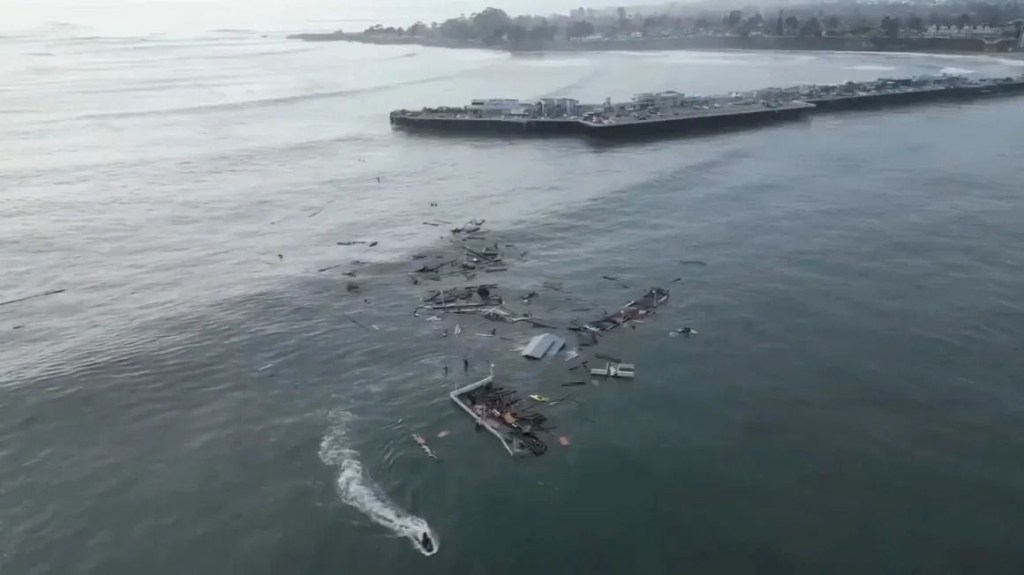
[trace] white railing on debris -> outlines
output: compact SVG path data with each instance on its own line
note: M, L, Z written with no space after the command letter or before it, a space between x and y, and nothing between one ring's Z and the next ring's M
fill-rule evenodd
M496 437L508 453L513 456L518 455L513 446L506 439L506 437L471 409L465 402L460 399L460 396L464 394L494 382L493 365L491 365L489 376L479 381L467 385L452 391L449 395L453 402L469 415L479 425Z

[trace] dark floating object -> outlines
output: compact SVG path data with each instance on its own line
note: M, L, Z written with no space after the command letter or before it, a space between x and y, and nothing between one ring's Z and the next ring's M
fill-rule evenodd
M345 316L349 321L358 326L368 331L372 329L358 321L346 313Z
M323 206L308 215L310 218L314 217L320 213L334 202L334 200L333 200L329 202L328 202Z
M437 291L433 291L422 299L422 301L440 305L453 303L470 300L474 295L478 295L484 304L491 305L496 305L501 302L491 301L490 294L490 290L497 288L497 284L484 284L477 286L469 286Z
M610 276L604 275L606 276L602 276L602 279L615 282L620 284L623 288L629 288L629 285L622 282L616 277L612 276Z
M37 298L64 293L67 289L58 289L23 297L6 301L0 302L0 306L12 304L21 302Z
M683 260L679 262L683 265L707 266L707 263L703 261L699 260Z
M669 291L662 288L655 287L648 290L640 299L629 302L619 310L603 318L584 325L583 329L595 332L608 331L626 323L644 318L653 313L655 309L669 299Z

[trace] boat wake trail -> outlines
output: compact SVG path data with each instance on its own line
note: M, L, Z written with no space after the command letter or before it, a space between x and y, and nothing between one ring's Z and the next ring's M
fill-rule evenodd
M350 413L336 410L329 415L331 426L320 444L319 457L323 463L338 470L336 487L340 498L344 503L359 510L373 521L389 530L396 535L409 539L417 551L426 556L434 555L439 550L439 539L424 519L410 514L391 502L387 497L365 472L359 459L359 453L350 447L348 436L348 424L352 417Z

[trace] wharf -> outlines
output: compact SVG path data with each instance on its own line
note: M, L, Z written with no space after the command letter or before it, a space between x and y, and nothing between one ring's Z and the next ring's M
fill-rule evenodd
M393 126L434 132L529 135L579 135L599 137L633 136L710 130L735 126L762 124L798 119L815 107L807 102L789 102L773 106L758 104L733 105L723 109L703 109L687 107L665 108L649 116L628 115L604 117L587 116L568 118L502 117L477 117L449 112L415 112L397 111L392 113L391 122Z
M1024 79L1006 79L999 81L985 82L974 84L956 85L939 88L897 90L874 93L842 94L823 95L807 98L807 102L814 104L818 112L842 111L889 106L921 104L933 102L967 100L989 96L1010 96L1024 93Z
M1024 93L1024 77L974 80L961 76L890 79L869 82L775 88L710 97L688 97L676 92L637 95L632 102L589 105L565 98L525 102L514 100L474 100L470 106L427 109L416 111L399 110L391 113L390 120L393 127L439 134L482 134L526 136L580 136L607 139L688 135L726 129L737 129L800 119L810 114L945 101L966 100L983 97Z
M796 101L771 106L759 103L753 104L734 105L726 108L705 110L690 108L668 109L653 117L642 118L630 117L613 121L605 121L581 120L584 134L599 137L618 137L681 134L702 132L739 127L755 126L800 119L813 109L815 105L804 102Z

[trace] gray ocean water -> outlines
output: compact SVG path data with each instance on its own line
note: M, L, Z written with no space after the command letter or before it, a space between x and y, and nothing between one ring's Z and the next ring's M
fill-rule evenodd
M577 140L430 139L391 132L389 109L464 102L473 97L575 96L590 101L667 88L696 93L928 73L1019 74L1024 62L997 58L911 55L767 53L605 53L514 57L499 53L293 42L248 31L211 32L193 38L85 36L61 28L0 38L0 300L63 288L67 292L0 307L0 573L7 574L654 573L1024 573L1024 345L1024 102L1010 99L819 117L805 123L691 139L599 147ZM616 307L652 284L671 287L674 299L651 322L607 338L601 348L636 361L638 380L584 387L547 413L572 444L539 458L512 460L449 405L446 390L481 376L489 362L517 389L557 396L569 376L560 360L528 365L512 350L530 331L501 327L512 342L475 336L489 327L466 320L462 336L440 337L456 321L428 322L409 313L425 290L406 279L413 253L438 249L443 231L420 222L477 218L529 254L496 280L512 295L560 280L562 292L544 291L532 308L536 315ZM428 525L440 539L440 552L424 558L404 536ZM427 460L408 436L426 435L443 462ZM347 270L358 270L359 295L346 292ZM667 337L683 324L699 329L697 338ZM348 240L378 240L375 247L336 245Z

